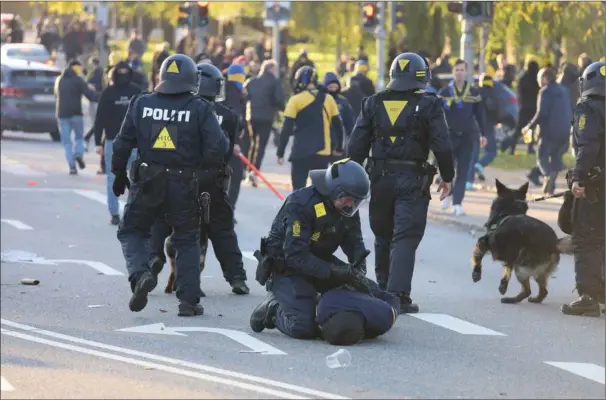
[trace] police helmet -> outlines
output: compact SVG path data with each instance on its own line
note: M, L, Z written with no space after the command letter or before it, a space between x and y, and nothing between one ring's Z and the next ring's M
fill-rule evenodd
M336 162L327 169L310 171L309 175L313 184L320 194L330 199L333 207L346 217L353 217L360 207L370 197L370 182L367 173L361 165L347 158Z
M220 102L225 101L225 80L220 70L210 63L201 63L197 65L199 77L198 84L198 96L209 98L213 101Z
M307 66L301 66L296 72L294 77L294 81L292 84L293 90L296 94L306 89L309 84L317 85L317 74L314 68Z
M581 96L596 95L604 97L606 89L605 90L606 80L605 76L606 74L606 62L594 62L585 69L581 77L579 77L579 81Z
M391 65L389 74L390 78L387 88L393 91L406 91L416 89L424 89L431 77L428 63L424 58L414 53L409 52L398 55L394 60Z
M166 58L162 63L159 74L159 83L154 90L159 93L166 94L175 94L191 92L194 93L198 91L198 75L195 63L191 58L183 54L175 54Z

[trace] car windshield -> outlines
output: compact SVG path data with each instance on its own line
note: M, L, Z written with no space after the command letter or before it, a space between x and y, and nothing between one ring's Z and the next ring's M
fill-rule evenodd
M33 47L25 47L23 48L12 48L7 50L7 56L10 57L24 59L38 59L48 57L48 53L46 49L42 47L43 48Z

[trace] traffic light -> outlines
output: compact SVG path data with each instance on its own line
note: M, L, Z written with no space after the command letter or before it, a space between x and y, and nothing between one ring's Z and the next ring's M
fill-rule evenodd
M198 14L198 25L201 29L209 25L209 2L197 2Z
M180 14L178 20L178 26L190 26L191 28L191 7L189 2L184 3L184 4L179 6L179 12Z
M378 25L377 10L377 6L376 2L367 2L363 4L362 11L362 19L363 27L368 30L374 29Z
M394 11L395 15L393 20L395 24L402 24L405 22L404 19L405 5L401 3L397 3L394 7Z
M448 3L447 7L450 12L461 14L466 19L476 23L483 23L492 21L493 17L493 9L494 5L492 2L484 1L465 1L463 2L452 2Z

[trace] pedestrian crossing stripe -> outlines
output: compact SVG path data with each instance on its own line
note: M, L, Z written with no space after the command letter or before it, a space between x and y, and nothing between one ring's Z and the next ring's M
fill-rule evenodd
M175 150L176 148L168 131L166 127L164 127L160 132L160 133L155 141L153 145L153 149L168 149Z
M392 125L393 126L401 113L406 106L409 101L383 101L383 104Z
M167 72L174 73L178 73L180 72L177 64L175 59L175 61L172 62L167 69Z
M406 59L400 59L399 61L398 59L398 63L401 71L404 71L405 67L409 64L410 60Z

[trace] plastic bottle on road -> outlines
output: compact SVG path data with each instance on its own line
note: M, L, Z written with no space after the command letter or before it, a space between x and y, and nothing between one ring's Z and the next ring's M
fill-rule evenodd
M350 366L352 359L351 354L347 350L343 349L339 349L338 351L326 357L326 364L329 368L333 369L338 368L344 368Z

